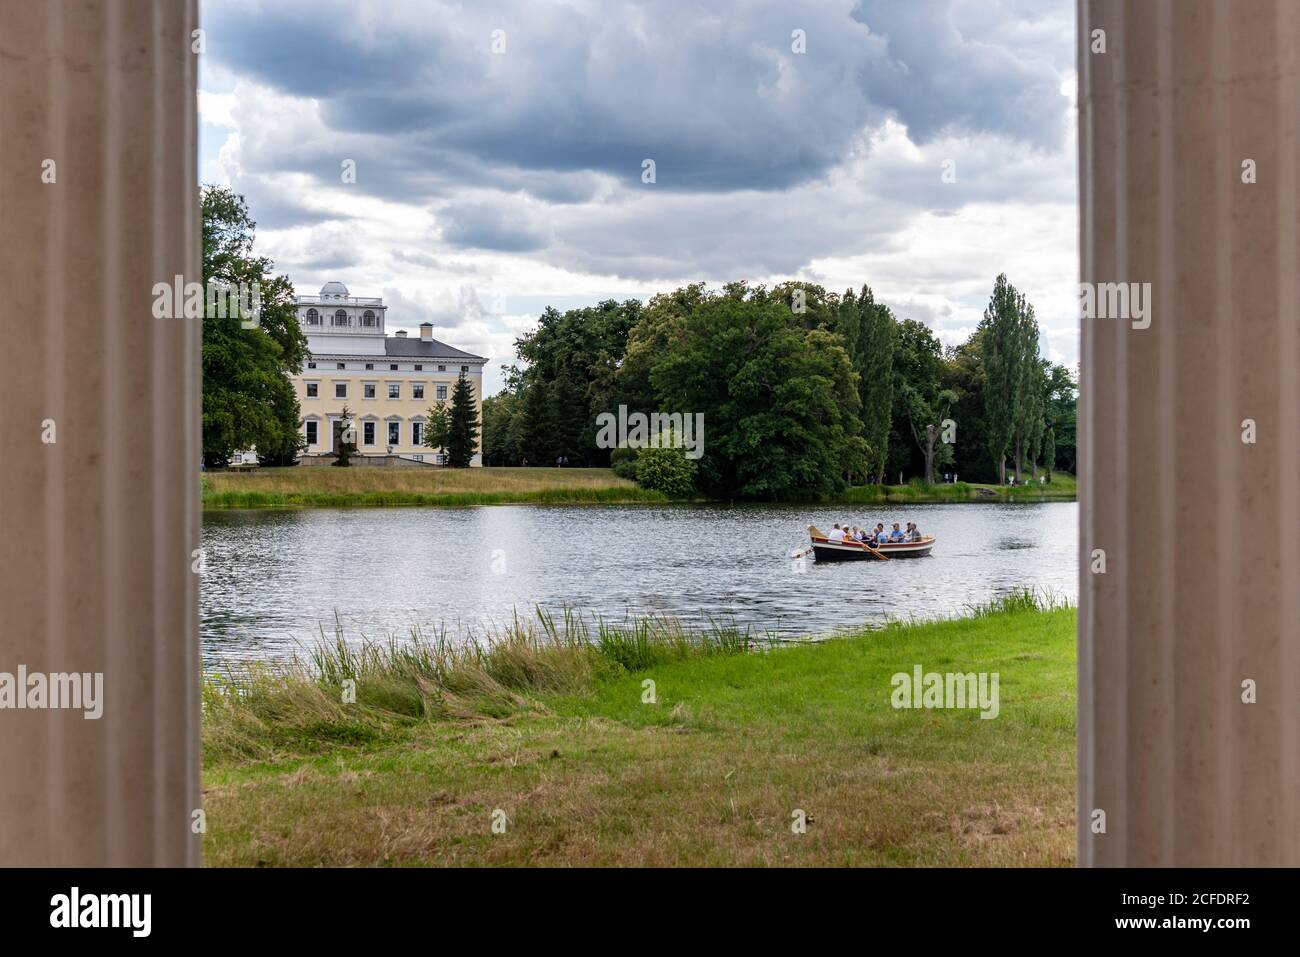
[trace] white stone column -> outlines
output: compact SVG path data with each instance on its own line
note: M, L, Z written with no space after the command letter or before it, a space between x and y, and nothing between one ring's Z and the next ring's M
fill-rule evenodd
M1083 282L1151 283L1150 327L1119 319L1083 319L1080 416L1079 860L1082 865L1300 865L1300 736L1300 265L1297 240L1300 7L1294 0L1081 0L1079 7L1081 266ZM1095 812L1105 812L1106 833L1096 833Z
M185 865L199 862L199 837L190 826L199 805L198 578L191 570L191 552L199 546L199 322L152 318L153 285L179 276L201 280L196 175L196 6L192 0L0 0L0 475L0 671L103 673L103 717L88 721L81 710L0 710L0 865Z

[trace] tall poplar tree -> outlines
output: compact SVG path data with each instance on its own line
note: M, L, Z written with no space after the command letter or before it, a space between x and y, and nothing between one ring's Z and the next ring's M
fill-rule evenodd
M985 374L985 391L984 395L986 439L991 458L997 467L999 484L1006 483L1006 457L1015 431L1022 376L1021 357L1021 315L1024 299L1009 282L1005 274L1000 274L980 325Z
M897 339L897 323L887 306L875 302L873 293L869 286L863 285L857 300L860 322L860 345L858 358L859 386L865 440L870 451L869 470L882 482L888 451L894 401L894 355Z

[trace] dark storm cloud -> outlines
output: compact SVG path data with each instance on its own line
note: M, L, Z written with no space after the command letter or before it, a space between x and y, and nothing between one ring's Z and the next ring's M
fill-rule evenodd
M204 7L212 57L222 66L289 95L314 99L339 148L364 153L360 189L410 201L449 195L458 185L495 185L554 201L579 201L592 195L585 171L604 174L627 186L640 185L642 159L655 159L659 189L667 191L778 190L819 178L838 165L862 129L896 115L917 143L953 133L992 132L1047 149L1060 147L1064 104L1051 61L1033 54L1033 44L998 45L998 20L1032 18L1029 7L993 3L982 17L960 2L824 2L794 6L770 1L544 4L529 2L477 5L213 0ZM251 161L264 171L293 170L336 182L338 164L323 143L308 151L274 141ZM495 248L533 248L499 227L471 223L462 238ZM492 30L504 30L505 54L491 53ZM807 53L791 52L791 32L806 34Z

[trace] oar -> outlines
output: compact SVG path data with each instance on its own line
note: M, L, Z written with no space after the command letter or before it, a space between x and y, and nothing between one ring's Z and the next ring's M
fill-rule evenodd
M789 557L792 560L801 558L814 551L814 549L810 547L801 551L792 552Z
M890 561L891 559L882 553L876 548L873 547L864 541L862 545L880 561Z

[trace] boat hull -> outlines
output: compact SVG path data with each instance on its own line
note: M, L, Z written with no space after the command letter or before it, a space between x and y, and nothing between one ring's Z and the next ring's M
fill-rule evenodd
M811 542L816 561L880 561L872 551L860 543L833 543L828 540L814 537ZM874 546L879 553L891 559L898 558L918 558L930 556L935 543L934 537L927 537L918 542L887 543Z

